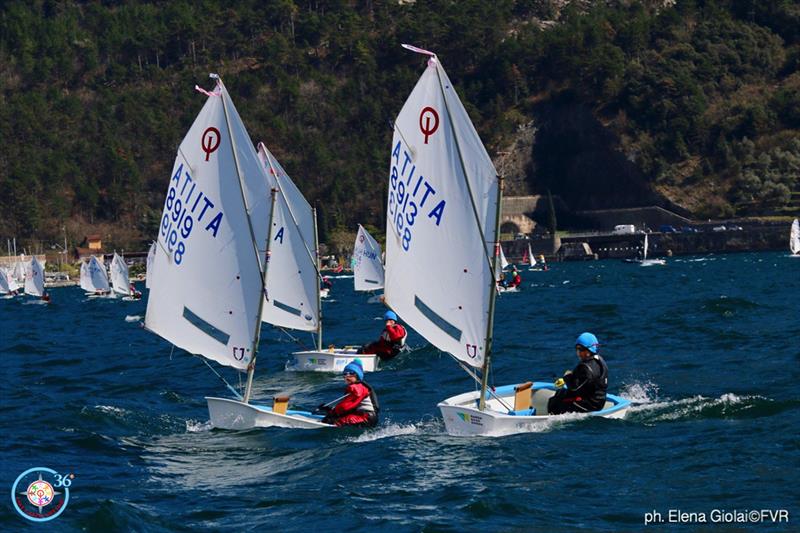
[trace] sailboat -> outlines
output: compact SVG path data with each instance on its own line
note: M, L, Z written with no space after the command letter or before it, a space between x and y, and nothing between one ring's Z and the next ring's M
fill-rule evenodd
M518 285L512 286L506 286L500 283L505 275L503 271L511 264L506 258L501 244L498 244L500 257L500 269L497 273L497 277L496 277L498 284L496 290L500 293L515 293L520 291L520 287ZM516 272L516 267L514 267L514 271Z
M341 372L345 366L358 357L365 372L377 370L377 358L376 354L357 354L357 348L351 347L323 349L320 279L316 219L315 210L311 207L280 164L262 142L258 144L258 157L270 188L275 190L276 196L272 227L273 235L269 244L270 261L266 284L265 301L262 312L262 320L275 326L316 332L316 344L315 349L295 352L284 367L289 371Z
M354 277L354 290L359 291L374 291L382 289L384 285L384 268L381 257L382 253L380 246L365 228L359 224L353 251L352 266ZM368 303L380 303L382 295L373 295L369 298Z
M110 266L111 276L111 283L114 293L121 295L125 301L133 301L141 298L141 294L137 291L132 291L129 276L129 269L123 258L115 252Z
M790 249L794 257L800 257L800 223L798 219L794 219L791 227L790 234Z
M145 287L149 289L151 284L151 273L153 262L155 257L156 249L156 243L154 240L151 244L149 248L146 263L145 283Z
M495 273L499 270L500 246L498 241L502 182L438 58L431 52L403 44L408 49L429 56L428 65L396 119L391 150L388 208L385 298L387 304L409 325L439 349L451 355L470 376L481 384L479 389L449 398L438 404L448 433L452 435L498 435L530 431L553 417L515 408L514 399L517 390L538 408L556 391L553 384L544 382L508 385L497 390L488 388L492 348L494 312L496 298ZM607 409L593 415L622 417L629 402L610 395ZM437 270L443 275L429 276L428 258L437 257Z
M663 259L648 259L649 241L647 232L644 235L642 251L642 258L625 259L624 262L640 264L638 265L642 266L665 265L666 261Z
M17 293L20 287L16 280L10 272L4 268L0 268L0 294L5 299L13 298Z
M105 267L95 256L91 256L88 260L81 263L80 272L80 286L85 291L87 296L91 298L100 297L113 297Z
M49 301L49 299L46 295L44 284L44 270L43 265L39 262L35 256L31 256L31 260L26 265L24 289L25 294L41 298L45 302Z
M252 403L251 398L265 297L276 194L270 190L268 179L245 127L221 79L212 74L217 86L211 92L196 88L209 97L179 147L168 186L153 264L145 323L147 329L187 352L248 373L243 396L228 385L235 398L206 397L211 424L217 428L236 429L270 426L321 428L330 426L321 422L322 416L287 409L288 402L277 401L271 406Z

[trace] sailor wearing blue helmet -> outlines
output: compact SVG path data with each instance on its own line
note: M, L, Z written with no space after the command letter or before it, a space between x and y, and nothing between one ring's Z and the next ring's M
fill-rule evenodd
M397 356L403 350L407 336L407 331L401 324L397 323L398 317L394 311L388 310L382 315L385 322L385 327L377 341L363 346L359 348L358 353L367 354L375 354L379 357L381 361L387 361Z
M548 401L548 414L561 414L569 412L585 412L602 410L605 404L608 381L608 368L604 360L599 354L599 342L596 336L589 332L584 332L575 341L576 353L580 361L574 369L565 373L563 378L556 380L555 385L558 389L555 395Z

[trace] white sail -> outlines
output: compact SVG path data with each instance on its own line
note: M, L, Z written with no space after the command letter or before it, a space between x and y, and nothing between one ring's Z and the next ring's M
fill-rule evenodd
M24 254L21 255L21 260L16 261L13 271L12 276L20 286L24 284L26 272L26 263L24 260Z
M9 275L5 268L0 267L0 294L6 294L12 291L11 287L10 289Z
M503 270L508 267L510 263L507 260L502 247L501 245L499 246L500 252L500 260L501 270Z
M648 236L645 232L643 246L643 253L642 260L646 260L647 259L648 247Z
M88 292L98 292L96 291L106 292L110 290L110 287L105 267L95 256L91 256L87 262L82 262L80 273L80 285L82 289Z
M150 288L151 282L151 271L153 266L153 262L155 258L157 245L155 241L152 242L148 252L146 263L146 271L145 284L146 288Z
M314 219L312 209L283 168L263 143L259 143L258 156L264 168L269 187L279 189L276 197L270 248L270 257L267 270L266 298L262 311L262 320L273 325L307 331L316 331L319 319L317 294L319 283L314 242Z
M495 218L498 199L498 182L495 169L457 94L438 59L433 56L395 121L391 150L387 219L385 294L386 303L406 322L436 347L475 367L483 365L489 316L490 291L494 282L489 250L496 239Z
M530 243L528 243L527 248L528 255L529 261L529 266L531 267L536 266L537 263L534 255L533 255Z
M790 237L790 249L793 254L800 254L800 222L796 218L792 224L791 228Z
M111 285L113 288L114 292L123 295L130 295L131 291L130 292L129 270L127 265L122 257L115 253L114 254L110 267L111 275Z
M359 224L354 247L352 265L354 277L354 287L356 291L366 291L380 289L384 287L384 267L381 261L381 247L369 233L368 231Z
M30 261L26 266L26 270L24 290L25 294L39 297L43 296L45 291L44 286L44 269L35 256L32 256Z
M222 82L215 87L179 147L169 181L158 237L158 249L151 269L150 290L145 322L147 328L184 350L238 369L246 369L251 360L260 322L259 310L262 299L262 273L270 208L270 197L265 176L251 140Z

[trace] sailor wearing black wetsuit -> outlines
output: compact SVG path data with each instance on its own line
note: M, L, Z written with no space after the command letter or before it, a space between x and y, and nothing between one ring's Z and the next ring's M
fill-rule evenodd
M574 370L565 374L563 378L558 379L555 384L559 389L553 397L548 402L548 414L559 414L571 412L585 412L602 410L606 400L606 393L608 382L608 369L606 363L597 352L599 344L595 335L587 332L580 335L576 341L576 351L581 360Z

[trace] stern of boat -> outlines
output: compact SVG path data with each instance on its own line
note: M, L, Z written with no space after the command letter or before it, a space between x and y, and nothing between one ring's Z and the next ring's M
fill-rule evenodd
M374 372L378 370L378 357L374 354L358 354L356 347L346 347L319 351L313 350L293 353L291 358L286 364L285 371L306 371L340 373L350 363L357 359L361 361L364 372Z

